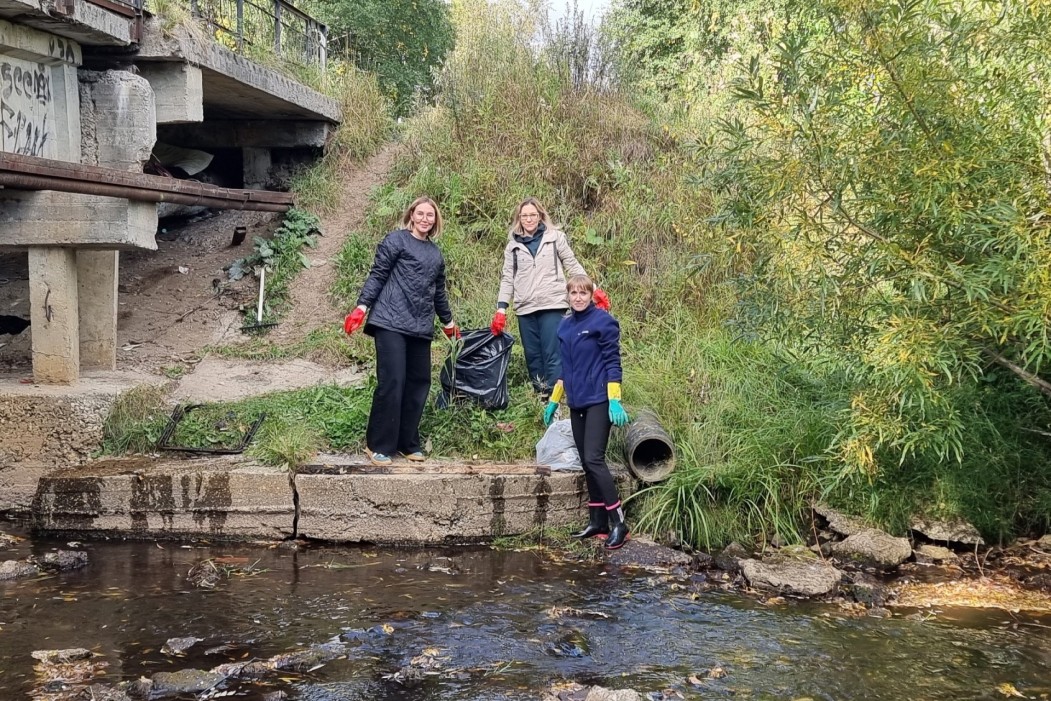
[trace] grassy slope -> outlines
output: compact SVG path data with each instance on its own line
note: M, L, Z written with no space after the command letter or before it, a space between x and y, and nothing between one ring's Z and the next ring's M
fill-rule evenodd
M967 517L992 539L1045 526L1051 503L1048 452L1029 437L1014 435L997 424L997 417L1018 409L1019 399L990 390L961 398L973 425L965 463L888 463L878 475L845 475L826 449L850 400L850 386L833 362L821 376L804 370L787 352L756 341L741 318L733 281L749 271L732 241L720 240L706 222L709 195L696 185L693 133L663 111L638 104L630 95L571 88L558 61L537 60L516 40L515 19L497 15L497 7L464 4L460 40L442 79L442 104L419 114L403 131L404 155L391 182L375 196L364 229L351 235L341 253L335 293L349 311L363 282L376 244L411 199L426 193L440 202L447 224L440 242L448 262L450 292L457 319L464 328L487 326L495 304L510 209L525 195L540 197L567 231L584 266L610 294L624 333L625 399L629 408L655 408L677 444L680 462L672 478L643 494L629 506L636 525L657 534L677 530L684 540L709 550L734 538L762 538L776 534L790 543L809 535L806 503L820 496L901 534L915 513ZM214 431L231 410L249 416L265 407L275 421L253 450L272 462L292 462L310 447L360 451L372 386L360 389L316 388L213 409L192 425L188 439L225 440ZM468 407L438 410L429 404L421 428L433 454L506 460L531 458L542 431L540 402L529 391L520 348L516 347L510 373L511 405L506 411L490 413ZM372 341L359 334L347 340L327 334L281 350L260 341L250 349L257 358L311 353L322 347L343 358L372 359ZM139 418L112 426L106 447L114 451L146 447L164 421L146 400L125 414ZM338 207L329 194L344 162L338 152L303 180L302 189L315 209ZM350 139L346 153L361 156L383 130L373 128ZM446 351L444 340L434 344L435 378Z

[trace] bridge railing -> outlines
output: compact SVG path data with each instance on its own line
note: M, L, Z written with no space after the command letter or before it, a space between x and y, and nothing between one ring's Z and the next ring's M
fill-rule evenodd
M304 66L311 65L324 69L327 59L327 26L311 17L284 0L189 0L192 13L207 23L218 41L238 53L247 53L253 48L272 48L273 52L284 59Z

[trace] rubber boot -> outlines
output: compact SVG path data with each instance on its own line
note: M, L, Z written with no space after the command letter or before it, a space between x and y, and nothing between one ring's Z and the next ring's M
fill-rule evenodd
M623 508L618 501L614 508L607 510L610 526L610 533L607 539L604 547L609 550L617 549L623 546L628 537L629 530L624 518Z
M607 514L604 504L600 503L589 503L589 523L582 531L572 534L573 538L585 539L596 536L609 534L609 530Z

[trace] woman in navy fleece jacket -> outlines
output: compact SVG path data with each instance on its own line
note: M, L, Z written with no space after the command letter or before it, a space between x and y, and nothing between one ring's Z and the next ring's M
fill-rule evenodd
M616 549L624 545L628 532L616 486L604 457L612 425L625 426L629 419L620 401L622 373L620 355L620 331L618 322L606 311L596 307L593 301L594 283L585 275L574 275L567 282L571 311L560 323L558 332L562 361L562 375L554 388L544 413L544 422L549 425L564 393L569 408L573 437L582 462L589 495L589 524L573 537L584 538L607 534L606 549Z

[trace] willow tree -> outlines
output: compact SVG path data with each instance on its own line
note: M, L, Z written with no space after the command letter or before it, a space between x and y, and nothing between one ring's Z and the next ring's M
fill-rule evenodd
M942 460L961 460L967 427L958 389L1005 375L1031 391L1028 400L1045 407L1051 394L1051 254L1049 199L1051 192L1051 32L1051 3L1044 1L814 0L787 3L765 50L745 59L731 93L746 108L724 122L708 145L709 182L720 192L719 227L753 263L745 302L757 327L773 332L803 363L835 358L849 372L854 390L834 449L848 473L873 475L887 458L902 462L920 454ZM1048 430L1047 424L1024 426L1036 434Z

